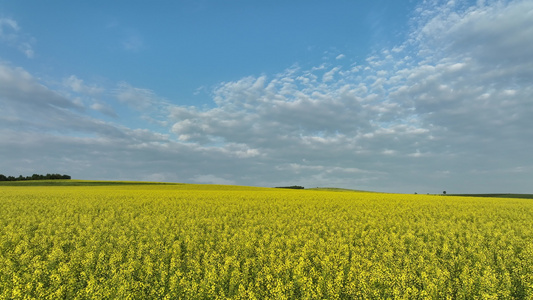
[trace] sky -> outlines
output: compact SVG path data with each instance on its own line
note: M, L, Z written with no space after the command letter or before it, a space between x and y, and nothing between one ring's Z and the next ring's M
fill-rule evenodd
M52 173L69 174L75 179L156 181L263 186L337 187L397 193L533 193L533 0L441 1L437 0L403 1L384 0L372 1L247 1L241 0L157 1L0 1L0 174L15 176Z

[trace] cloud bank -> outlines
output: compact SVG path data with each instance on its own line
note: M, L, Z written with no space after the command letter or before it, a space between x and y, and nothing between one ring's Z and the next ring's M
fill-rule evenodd
M263 74L221 83L212 89L213 106L207 107L181 106L157 96L156 92L121 82L106 88L88 84L74 76L64 79L62 88L46 86L26 71L4 62L0 64L1 142L2 172L15 175L48 172L66 173L76 178L154 180L272 186L286 185L331 186L394 192L528 192L533 173L530 150L532 146L533 80L533 1L487 1L472 5L426 1L413 13L412 28L402 44L375 52L362 62L349 65L344 54L311 69L293 66L276 74ZM122 119L120 111L127 108L139 112L139 125ZM104 118L92 112L99 112L110 118ZM156 124L157 130L143 122Z

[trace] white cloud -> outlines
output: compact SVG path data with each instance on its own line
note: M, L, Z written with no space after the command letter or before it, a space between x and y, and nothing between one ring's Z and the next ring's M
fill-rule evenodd
M118 116L116 112L111 107L104 103L99 102L95 102L89 107L92 109L98 111L103 114L114 118L118 118Z
M80 107L86 107L99 112L105 115L116 119L118 116L113 107L106 103L102 100L106 93L106 89L101 86L93 84L86 84L85 81L72 74L71 76L63 79L62 84L64 89L63 94L64 98L69 98Z
M337 73L340 69L341 68L337 66L337 67L332 68L330 71L326 72L323 76L323 82L328 82L333 80L334 78L335 73Z
M154 105L159 102L154 92L148 89L138 88L134 87L129 84L125 82L120 82L115 92L116 97L120 102L124 103L133 108L140 111L146 110Z
M0 96L2 97L2 101L12 103L15 105L30 105L42 108L48 108L52 107L69 109L76 108L80 108L75 103L75 102L62 96L58 93L47 88L41 84L30 74L22 68L14 68L0 62Z
M108 135L119 137L124 135L117 128L107 123L100 120L91 118L84 113L84 109L76 98L71 99L41 84L30 74L26 71L20 68L13 68L4 64L0 64L0 104L2 104L2 123L5 121L4 128L15 128L22 131L27 130L43 132L51 131L64 133L71 132L81 132L94 134Z
M84 94L92 96L97 96L103 93L104 92L104 88L94 85L86 85L83 80L78 78L75 75L71 75L71 76L63 80L64 85L70 89L75 92Z
M314 167L319 162L327 162L335 168L337 164L350 168L372 169L402 176L401 168L411 167L423 172L436 172L457 160L469 160L465 165L458 165L454 171L459 173L473 164L483 164L496 158L501 165L509 160L509 144L518 145L511 150L516 157L525 158L528 143L533 137L525 128L533 127L533 120L527 116L533 112L532 89L528 83L533 79L529 38L523 38L532 29L531 2L515 1L505 5L495 2L488 5L461 8L451 3L447 7L437 6L425 17L423 11L419 17L420 25L407 43L368 58L368 66L360 75L361 69L340 72L341 66L326 69L325 65L309 70L292 70L271 77L251 77L219 86L214 92L217 107L200 111L183 107L173 108L174 133L197 143L229 142L242 144L258 150L266 160L298 162L304 157L308 163L293 169L295 174L307 173L309 177L325 179L324 174ZM425 166L417 162L409 167L408 162L413 159L424 162ZM440 162L429 162L433 157L442 157ZM505 29L492 30L501 23ZM379 175L375 178L387 179L386 175ZM419 174L410 174L411 178L418 178ZM479 35L485 38L472 38Z
M23 33L20 27L16 21L10 18L0 17L0 42L3 42L11 46L16 48L20 51L25 54L27 58L34 58L34 51L32 45L35 41L35 39Z
M12 19L8 18L0 18L0 37L4 38L8 38L14 34L13 32L16 32L20 30L20 29L16 21Z

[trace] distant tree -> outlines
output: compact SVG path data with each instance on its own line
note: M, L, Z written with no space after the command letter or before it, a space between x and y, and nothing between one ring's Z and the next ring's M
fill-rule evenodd
M292 185L294 186L289 186L275 187L277 188L292 189L304 189L304 187L302 186Z
M34 174L31 176L25 176L19 175L18 177L10 176L6 176L2 174L0 174L0 181L14 181L35 180L39 180L66 179L71 179L71 175L51 174L42 175L38 174Z
M443 195L446 195L446 191L443 191Z

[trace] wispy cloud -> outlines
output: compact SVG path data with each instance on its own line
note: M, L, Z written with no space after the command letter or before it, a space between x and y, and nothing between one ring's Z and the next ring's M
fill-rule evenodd
M66 87L75 92L85 94L91 96L96 96L100 95L104 92L104 88L94 85L88 85L84 82L85 81L76 77L78 76L72 75L71 76L63 80L63 83Z
M143 38L138 34L129 33L127 37L124 37L121 41L121 42L123 49L129 51L133 52L137 52L141 50L145 47Z
M115 41L121 50L134 53L142 51L146 46L145 39L141 33L137 30L129 26L125 25L117 19L112 18L105 25L106 30L109 30L115 33L117 38ZM115 47L116 45L112 46Z
M20 27L17 22L13 19L9 18L5 18L0 17L0 41L7 44L12 47L16 48L29 58L33 58L35 54L32 46L35 42L34 38L23 33Z
M115 91L116 98L121 102L127 105L136 110L143 111L159 102L156 94L152 91L148 89L140 88L135 87L125 82L120 82L117 87Z
M99 112L103 114L111 117L116 119L117 117L118 119L118 114L115 112L113 108L106 104L101 102L95 102L90 105L90 108Z
M62 85L66 90L65 97L75 99L74 101L81 106L88 107L105 115L114 118L118 118L118 115L113 108L102 100L107 92L104 87L93 84L86 84L85 81L74 75L72 75L67 78L63 79Z
M119 82L116 87L111 93L118 102L128 107L139 114L141 119L148 122L159 126L166 127L168 123L168 117L169 113L168 110L171 105L167 100L159 96L152 90L144 88L135 87L126 82Z

